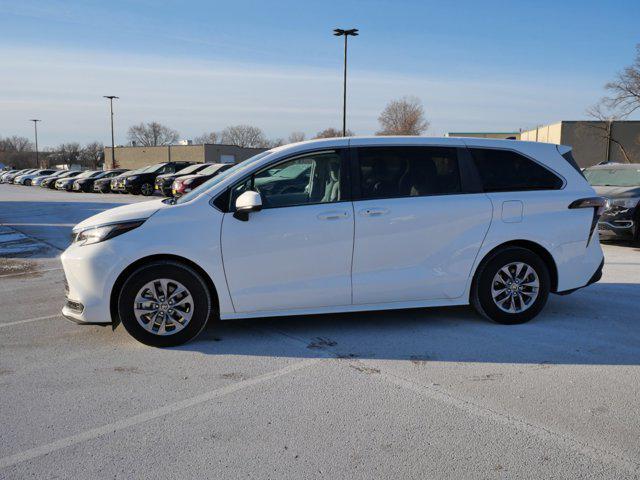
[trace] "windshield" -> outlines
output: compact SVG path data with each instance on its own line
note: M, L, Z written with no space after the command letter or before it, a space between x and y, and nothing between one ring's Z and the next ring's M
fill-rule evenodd
M95 174L97 172L90 171L86 171L76 176L79 178L86 178L91 176Z
M625 187L640 186L640 168L620 168L602 169L586 169L584 172L586 178L592 186L614 186Z
M209 166L201 171L199 173L203 175L213 174L217 172L220 168L221 168L226 164L214 164Z
M240 163L239 163L215 176L190 192L177 199L175 203L180 204L185 203L195 198L205 191L214 186L229 176L241 171L249 168L256 162L262 158L272 153L271 149L256 155Z
M177 174L184 175L198 171L198 170L203 168L203 164L196 164L187 167L176 172Z
M152 165L148 167L144 168L139 171L135 172L138 173L153 173L161 169L166 164L162 163Z

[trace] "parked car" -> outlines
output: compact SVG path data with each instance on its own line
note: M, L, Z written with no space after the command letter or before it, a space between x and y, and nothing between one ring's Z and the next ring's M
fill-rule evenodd
M93 186L93 191L97 193L109 193L111 190L111 182L119 176L129 171L130 170L124 169L116 169L108 171L112 174L110 175L95 179Z
M40 183L40 187L43 188L56 189L56 183L59 179L63 179L75 177L81 173L81 171L66 171L58 175L52 175L44 178Z
M14 184L20 184L28 186L32 185L34 179L40 177L44 177L55 173L58 171L55 169L42 169L36 171L29 174L24 174L17 176L14 180Z
M155 181L158 175L176 172L192 164L191 162L165 162L152 165L138 172L133 172L123 177L119 184L119 188L123 188L128 193L136 195L141 194L145 196L149 196L153 194Z
M191 191L208 180L233 166L233 164L217 163L210 165L196 174L192 175L186 175L177 177L173 182L171 188L171 196L175 197L179 197Z
M58 178L62 175L68 172L68 170L56 170L53 174L35 177L32 181L32 186L41 186L41 185L45 180L49 179Z
M13 173L10 173L3 176L3 183L13 183L14 180L17 176L31 173L37 170L38 169L22 169L24 170L19 170Z
M11 169L9 170L1 171L0 174L0 183L4 183L4 177L20 171L16 169Z
M79 179L92 178L102 173L101 171L87 170L79 173L78 175L65 178L59 178L55 183L55 188L59 190L72 191L75 180L76 181Z
M176 178L179 178L183 176L195 174L205 169L212 164L210 163L196 163L188 166L176 172L163 174L157 176L155 182L155 190L168 197L172 195L172 184Z
M589 182L598 194L608 199L606 208L598 223L598 229L602 237L612 237L625 238L631 240L636 244L640 244L640 164L625 164L610 163L586 168L584 174Z
M73 183L72 190L79 192L86 192L86 193L94 191L94 186L96 181L101 180L110 181L110 179L122 173L125 170L119 169L116 170L100 171L95 175L93 176L81 177L82 176L77 177Z
M571 147L531 142L461 138L393 137L356 138L352 137L294 144L265 151L221 173L180 198L144 202L111 209L85 220L73 228L73 243L61 257L69 289L62 315L79 323L122 324L140 342L157 346L178 345L198 335L211 317L229 319L473 304L478 313L503 325L529 321L543 309L549 293L566 294L599 280L604 260L594 222L606 204L565 156ZM280 175L294 164L303 173L307 183Z

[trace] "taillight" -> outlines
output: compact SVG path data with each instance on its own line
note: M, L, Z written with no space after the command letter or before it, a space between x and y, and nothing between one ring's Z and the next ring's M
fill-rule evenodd
M593 217L588 239L587 246L588 246L595 230L599 219L607 205L607 199L603 197L589 197L576 200L569 205L569 209L593 208Z

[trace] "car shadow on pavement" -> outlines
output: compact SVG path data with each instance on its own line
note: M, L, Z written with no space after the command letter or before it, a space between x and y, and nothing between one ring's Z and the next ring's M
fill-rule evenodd
M596 285L568 296L552 295L546 308L537 318L526 324L510 326L499 325L480 318L470 307L457 307L272 318L217 322L206 329L195 341L176 348L213 355L241 355L310 358L317 357L352 358L390 360L409 360L415 363L442 362L474 362L539 364L640 365L640 285L608 283Z

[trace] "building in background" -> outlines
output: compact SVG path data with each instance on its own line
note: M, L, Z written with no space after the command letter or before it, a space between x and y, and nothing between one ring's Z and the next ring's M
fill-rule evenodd
M580 167L587 167L604 162L635 163L640 163L640 121L619 121L561 121L521 132L521 140L570 145L573 149L573 156Z
M187 161L197 163L239 163L267 149L261 148L246 148L233 145L217 144L207 144L187 145L174 145L147 147L141 146L123 146L115 147L115 156L116 166L111 165L111 147L105 147L104 151L105 157L105 169L120 168L135 169L162 162L177 161Z
M467 137L482 138L501 139L520 140L520 132L450 132L446 135L449 137Z

